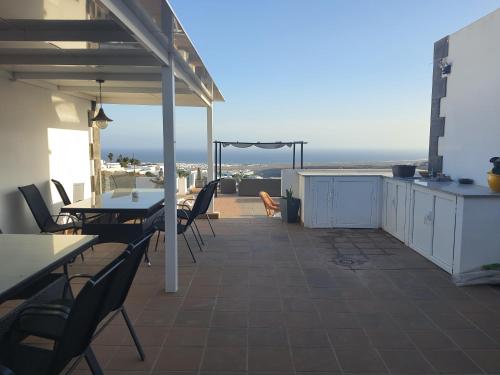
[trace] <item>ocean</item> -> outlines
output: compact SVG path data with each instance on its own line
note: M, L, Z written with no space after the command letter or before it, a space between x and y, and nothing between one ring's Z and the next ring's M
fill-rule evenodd
M308 149L306 144L304 147L304 163L322 164L335 163L364 163L390 161L417 160L427 160L427 150L357 150L353 149L331 150L320 150ZM281 149L269 150L253 148L243 149L228 148L222 150L222 162L225 164L280 164L292 162L292 152L290 148L285 147ZM115 160L121 153L123 156L134 157L142 162L163 163L163 153L161 149L156 149L102 148L102 160L108 160L107 156L109 152L113 152ZM207 157L206 151L202 150L195 150L177 149L176 154L177 162L186 163L206 163ZM296 148L296 163L300 163L300 147Z

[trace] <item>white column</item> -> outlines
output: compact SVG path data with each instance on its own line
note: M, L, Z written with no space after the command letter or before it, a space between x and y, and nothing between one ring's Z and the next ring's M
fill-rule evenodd
M169 53L169 66L162 66L161 70L162 82L162 101L163 123L164 176L165 216L165 288L166 292L176 292L178 288L177 220L176 181L175 138L175 92L174 61L173 56Z
M213 104L207 107L207 172L208 176L207 177L208 181L213 181L215 177L214 167L213 134ZM208 213L214 213L214 199L212 201L209 208Z

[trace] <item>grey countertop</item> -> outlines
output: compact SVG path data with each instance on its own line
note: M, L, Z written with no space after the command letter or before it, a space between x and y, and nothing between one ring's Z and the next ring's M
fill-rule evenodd
M481 197L500 198L500 193L494 193L487 187L474 184L470 185L466 185L460 184L454 181L439 182L437 181L431 181L419 178L393 178L391 170L383 169L338 169L332 170L322 169L316 170L305 170L298 172L298 174L305 177L320 176L331 177L329 176L350 177L380 177L397 179L439 192L466 197L477 198Z

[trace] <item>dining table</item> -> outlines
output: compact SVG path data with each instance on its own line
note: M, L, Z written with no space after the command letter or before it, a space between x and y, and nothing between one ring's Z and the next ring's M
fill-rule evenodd
M164 191L160 189L134 188L119 188L99 194L94 194L89 198L62 207L60 211L80 218L82 223L82 234L92 234L99 235L100 242L112 242L129 243L151 228L156 218L163 213Z
M55 270L65 266L71 261L98 241L98 237L94 235L63 235L41 234L0 234L0 304L13 298L42 280Z

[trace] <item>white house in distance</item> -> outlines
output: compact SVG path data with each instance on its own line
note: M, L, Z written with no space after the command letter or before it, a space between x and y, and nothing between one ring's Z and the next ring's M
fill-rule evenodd
M17 187L30 184L36 184L56 213L61 203L57 191L49 184L52 178L60 180L68 191L70 198L85 198L100 190L100 131L90 120L95 114L99 88L96 80L103 80L103 103L162 105L164 146L166 221L167 291L177 290L177 268L175 134L175 105L207 108L207 163L212 166L212 114L214 102L224 100L190 39L167 1L89 0L56 1L36 0L5 0L0 2L0 99L2 111L0 146L0 228L6 233L23 233L38 232L36 225ZM138 122L137 126L151 126ZM209 171L209 178L213 178L213 171Z

